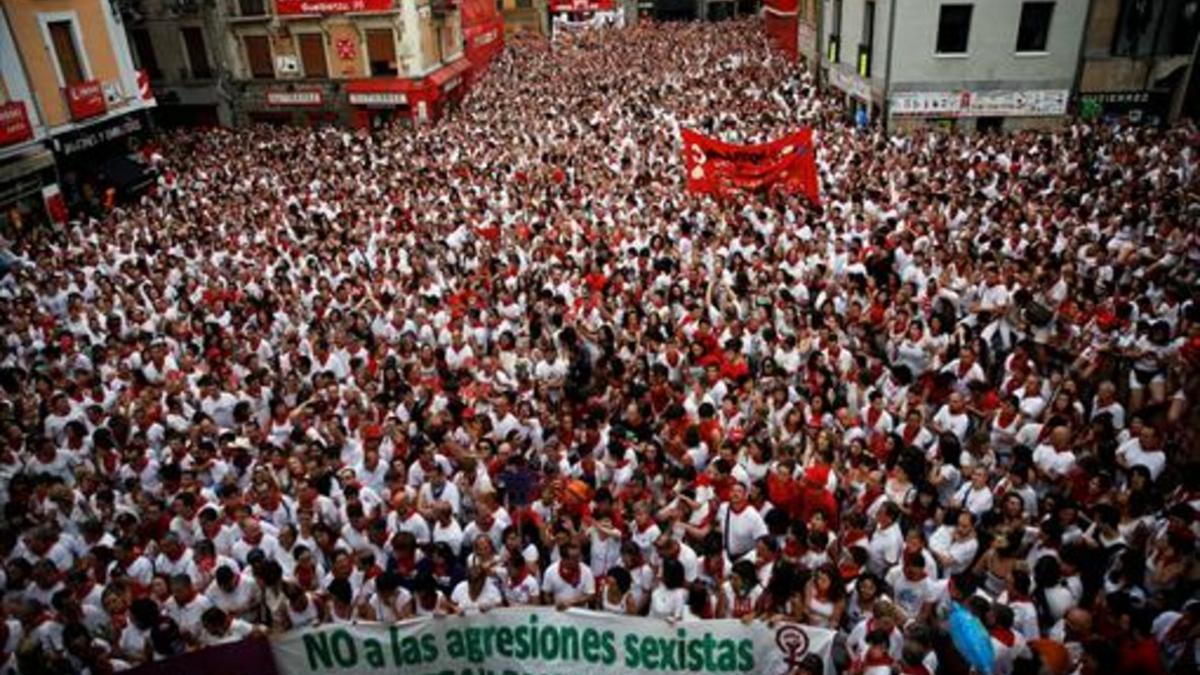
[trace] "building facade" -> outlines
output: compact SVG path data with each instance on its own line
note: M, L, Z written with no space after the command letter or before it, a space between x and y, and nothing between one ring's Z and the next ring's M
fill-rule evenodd
M0 23L0 226L17 229L40 221L65 219L67 207L98 206L121 191L135 189L148 178L144 170L132 159L150 127L148 113L156 104L149 80L135 66L118 11L109 0L2 0Z
M1015 0L995 1L927 0L920 2L898 2L894 0L825 0L820 20L823 79L832 87L846 94L860 120L882 116L890 129L929 125L966 130L1055 125L1067 117L1088 13L1089 0Z
M1094 0L1088 23L1080 75L1078 95L1081 115L1090 116L1121 116L1137 122L1161 122L1174 117L1182 110L1187 91L1188 71L1193 61L1200 32L1200 0L1163 0L1156 2L1141 0Z
M474 69L464 43L464 32L458 3L443 0L223 0L228 3L218 49L227 70L224 77L235 123L256 122L339 122L361 127L378 126L398 117L429 122L460 98ZM493 29L474 33L472 46L493 55L503 43L503 25L497 20ZM489 21L499 16L491 3Z
M136 63L151 79L159 104L155 112L155 121L164 126L201 126L233 123L229 97L221 95L221 75L225 70L219 37L228 4L222 0L122 0L121 8L128 38Z

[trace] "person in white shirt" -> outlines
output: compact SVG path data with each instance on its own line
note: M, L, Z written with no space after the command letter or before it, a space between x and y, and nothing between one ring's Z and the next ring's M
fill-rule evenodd
M679 561L671 559L665 559L662 565L660 581L651 594L648 616L654 618L675 622L682 619L686 611L688 596L683 566Z
M955 392L950 395L947 403L940 408L933 418L933 429L939 433L952 433L962 442L966 441L966 436L970 423L970 419L965 406L965 400L962 394Z
M233 618L244 618L255 614L259 604L259 589L255 583L245 578L243 574L223 564L216 570L213 580L205 591L205 594L214 606Z
M594 597L596 589L594 577L588 567L581 564L581 553L578 545L570 542L560 547L560 559L548 567L543 575L542 590L544 604L552 605L561 610L588 605Z
M503 604L503 596L486 572L484 568L478 565L473 565L467 571L467 578L456 585L451 594L450 600L458 613L466 614L486 612Z
M979 466L973 470L971 480L961 486L954 496L953 501L954 505L964 509L969 512L970 516L979 517L992 509L994 498L993 492L988 482L989 477L987 468Z
M192 639L199 639L202 634L202 618L205 611L212 607L212 603L206 596L198 594L194 588L191 578L185 574L179 574L171 578L171 597L164 605L164 613L175 621L182 633Z
M722 534L726 552L731 560L735 561L754 549L759 538L767 535L769 531L757 508L749 503L747 489L740 482L731 487L730 502L721 505L718 509L715 524Z
M893 502L886 502L881 505L876 515L876 527L867 544L868 558L868 569L873 573L882 576L899 561L904 544L904 538L898 522L899 510Z
M1038 446L1033 452L1032 459L1040 472L1052 480L1063 478L1075 465L1076 457L1070 449L1070 439L1071 433L1069 427L1063 426L1054 429L1050 434L1049 441Z
M975 531L972 515L965 510L952 515L953 520L948 519L946 524L935 530L929 541L929 548L938 562L941 570L940 577L945 578L966 571L972 563L978 550L978 542Z
M1165 453L1159 448L1154 427L1146 425L1141 427L1139 434L1122 443L1117 449L1116 454L1117 462L1126 469L1130 469L1136 466L1144 466L1149 471L1152 481L1157 481L1166 467L1167 458Z
M206 647L241 641L256 633L261 633L265 630L242 619L233 617L217 607L211 607L202 614L203 629L198 639L199 644Z

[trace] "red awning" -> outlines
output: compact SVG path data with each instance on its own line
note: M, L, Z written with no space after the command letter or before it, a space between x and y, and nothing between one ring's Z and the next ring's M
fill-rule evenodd
M346 84L345 89L348 93L405 93L417 90L419 86L416 81L402 78L373 78L351 81Z
M433 84L439 91L450 91L461 85L463 75L470 69L471 65L467 59L462 58L433 72L427 76L427 80Z

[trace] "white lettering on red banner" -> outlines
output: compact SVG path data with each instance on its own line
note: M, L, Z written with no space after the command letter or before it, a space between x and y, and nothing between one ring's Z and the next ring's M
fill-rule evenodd
M383 93L378 92L374 93L349 93L349 102L353 105L376 106L401 106L407 104L407 97L404 93L385 92Z
M386 11L394 8L393 0L276 0L276 8L277 14L284 15L307 14L339 14L355 12L365 12Z
M25 103L20 101L15 101L0 105L0 146L12 144L31 138L33 134L33 130L28 118Z
M306 91L269 91L267 94L267 101L268 105L277 106L320 106L323 102L323 96L322 92L314 90Z

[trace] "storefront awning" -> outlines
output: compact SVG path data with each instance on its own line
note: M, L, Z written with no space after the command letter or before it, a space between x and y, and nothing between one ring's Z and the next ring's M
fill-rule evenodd
M464 58L458 60L435 71L425 78L440 92L445 93L450 92L462 85L462 79L466 72L470 70L471 62Z

